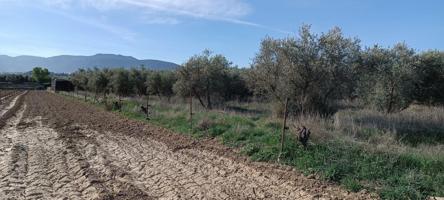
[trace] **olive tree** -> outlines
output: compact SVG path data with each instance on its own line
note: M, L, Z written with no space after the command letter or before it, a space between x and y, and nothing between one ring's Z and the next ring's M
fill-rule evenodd
M285 58L282 52L283 48L284 40L275 39L271 38L265 38L261 43L260 51L259 52L254 59L249 76L249 80L250 86L254 92L258 95L266 96L274 101L276 101L280 104L284 104L285 100L291 96L290 91L290 70L289 66L285 64Z
M111 85L112 83L112 88L114 93L118 95L119 99L119 103L121 101L121 97L129 95L133 93L133 82L131 81L130 74L128 70L122 68L118 68L118 69L113 70L113 75Z
M300 30L298 38L291 37L284 39L277 39L267 38L262 41L260 51L256 56L253 63L250 78L253 90L258 94L264 95L275 101L279 102L281 106L289 98L291 110L295 113L315 112L326 113L330 112L331 104L340 99L352 90L353 90L354 70L360 58L360 51L359 40L351 38L345 38L339 28L334 28L327 33L319 36L310 32L310 26L305 25Z
M398 112L408 107L413 100L414 83L413 76L415 64L417 57L414 50L409 48L404 43L400 43L391 48L382 48L378 46L375 46L366 50L363 55L363 62L366 67L368 72L366 76L362 76L361 91L362 99L379 110L388 113Z
M434 105L438 104L443 105L444 101L444 52L440 52L435 50L436 51L428 51L423 53L419 55L419 59L416 65L415 70L415 87L414 96L415 100L419 103L430 105Z
M358 79L360 66L362 62L361 59L361 53L360 40L356 38L348 38L344 37L340 28L336 27L324 34L321 34L319 41L320 53L321 77L318 84L320 88L319 90L320 104L328 107L331 102L349 97L355 94L355 90Z
M132 68L130 71L130 78L134 85L134 89L136 93L139 97L144 97L146 102L145 106L146 111L147 110L146 114L146 118L149 119L149 114L148 110L150 105L149 104L149 81L152 73L143 66L139 67L141 68Z
M193 56L182 66L177 71L177 81L174 86L176 93L182 96L192 96L196 97L204 108L212 109L213 105L213 98L221 92L224 86L224 78L231 64L223 55L211 55L211 51L205 50L202 54Z
M233 100L242 101L246 100L250 97L252 96L252 92L249 88L247 84L247 76L249 72L249 69L242 69L235 67L234 68L230 68L228 72L224 78L224 85L223 90L220 91L223 99L225 101Z
M112 71L108 69L105 68L97 73L96 76L96 82L95 80L96 87L98 92L103 94L103 100L107 105L107 95L110 91L111 87L111 83Z
M135 92L141 97L147 95L148 89L148 82L150 74L150 71L145 68L143 66L139 68L132 68L130 71L130 76L132 81L134 85Z
M147 83L148 85L150 94L157 95L161 100L162 88L162 77L160 72L154 72L151 79L149 79Z
M108 75L108 69L105 69L101 70L97 68L94 68L94 69L90 71L89 76L88 86L94 93L94 101L97 101L97 96L99 93L103 93L104 99L105 100L106 99L106 95L108 91L108 87L110 82L110 78Z
M86 91L87 89L88 81L89 81L86 70L85 70L81 68L80 69L71 74L70 79L75 87L76 92L78 93L79 88L85 92L84 94L85 100L86 102L87 95Z
M160 94L165 97L166 97L169 102L171 98L174 94L173 87L176 81L176 77L174 72L168 71L163 71L165 72L161 72L161 81Z

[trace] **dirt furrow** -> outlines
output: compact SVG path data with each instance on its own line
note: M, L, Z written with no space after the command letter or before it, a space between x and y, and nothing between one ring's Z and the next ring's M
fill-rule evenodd
M4 101L4 106L3 104L0 110L0 118L2 117L10 110L16 105L16 103L20 97L21 97L26 93L22 93L18 95L13 95L13 94L6 96L8 97L3 97L6 98L1 100ZM13 99L9 102L9 105L7 101L6 100L9 98ZM12 98L13 97L15 98Z
M22 118L25 107L24 107L19 110L15 117L11 118L7 123L8 127L0 131L1 144L0 148L2 149L1 159L0 165L4 167L0 170L0 194L3 193L7 197L19 197L23 198L26 186L24 181L26 177L28 166L27 159L28 161L28 147L18 138L20 134L17 128L17 126Z
M0 92L0 106L5 103L7 103L7 101L11 98L15 96L20 92L18 91L2 91L4 92Z
M0 108L0 129L4 127L5 126L7 121L12 117L15 116L18 111L21 107L23 102L24 96L25 95L27 94L27 91L26 91L19 94L16 96L8 103L3 104Z
M188 149L181 150L174 152L161 143L148 140L142 141L132 138L119 138L108 133L100 136L97 140L102 142L102 145L116 156L116 161L125 161L115 163L122 165L131 170L135 177L139 177L138 181L144 184L149 191L157 197L169 199L180 198L209 199L225 199L230 197L240 199L258 199L262 198L273 199L310 199L312 196L303 191L302 188L294 188L286 181L277 179L276 177L265 177L259 172L247 166L233 162L228 159L216 156L208 152L199 151L195 151Z
M5 166L0 173L2 178L0 184L0 196L10 199L61 199L65 198L74 199L106 199L113 196L113 191L109 190L115 186L120 190L125 187L117 187L117 184L113 183L106 185L106 183L113 179L101 173L99 169L92 168L88 162L88 156L79 152L83 147L79 146L74 142L72 137L68 137L61 135L53 129L43 126L40 117L22 120L23 114L26 108L26 104L16 115L7 122L7 127L1 131L1 138L3 142L1 147L2 151L1 166Z

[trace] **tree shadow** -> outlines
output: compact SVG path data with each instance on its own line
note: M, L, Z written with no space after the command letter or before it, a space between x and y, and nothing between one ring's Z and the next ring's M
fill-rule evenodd
M440 123L435 121L431 121L422 119L417 119L409 118L408 120L404 120L396 118L391 118L387 116L381 115L362 115L354 117L355 123L367 128L376 128L381 130L394 132L397 140L409 145L416 146L423 143L426 144L444 144L444 122Z
M249 109L238 106L227 106L223 108L225 109L225 111L233 112L242 114L257 115L262 115L267 113L263 110L253 109Z

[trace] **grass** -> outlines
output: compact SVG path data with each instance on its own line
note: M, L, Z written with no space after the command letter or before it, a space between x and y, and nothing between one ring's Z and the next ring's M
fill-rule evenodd
M440 107L430 107L414 105L402 112L393 114L385 114L370 110L365 109L355 110L344 110L336 114L336 125L342 127L345 132L354 132L360 128L373 129L379 131L391 132L395 133L396 139L412 146L416 146L422 143L434 144L435 145L444 143L444 108ZM358 129L352 130L346 130L351 127L358 127Z
M440 139L444 134L443 129L444 114L434 111L444 111L440 108L431 109L427 108L414 107L404 112L394 115L386 115L367 110L341 110L330 118L322 118L318 116L300 116L290 119L290 128L281 160L283 164L293 166L307 174L318 174L325 180L339 183L349 190L356 192L364 189L378 193L382 199L424 199L430 196L444 196L444 156L443 145ZM172 105L158 100L153 103L153 113L149 122L185 134L190 134L195 137L210 137L220 139L224 145L240 148L241 152L256 161L275 162L278 156L281 127L280 120L273 118L264 108L265 104L229 105L237 109L224 110L226 112L214 111L206 112L196 104L193 119L193 131L189 122L187 104L178 101ZM305 150L298 142L294 134L294 128L303 123L312 130L313 136L309 147ZM145 116L138 109L139 103L137 99L126 99L121 114L134 119L145 120ZM420 130L419 135L409 135L412 130ZM249 108L254 111L248 112Z

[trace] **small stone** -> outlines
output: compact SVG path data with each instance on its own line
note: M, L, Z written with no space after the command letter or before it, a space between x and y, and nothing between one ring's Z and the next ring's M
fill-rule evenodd
M315 179L316 178L314 174L311 174L306 177L309 179Z

